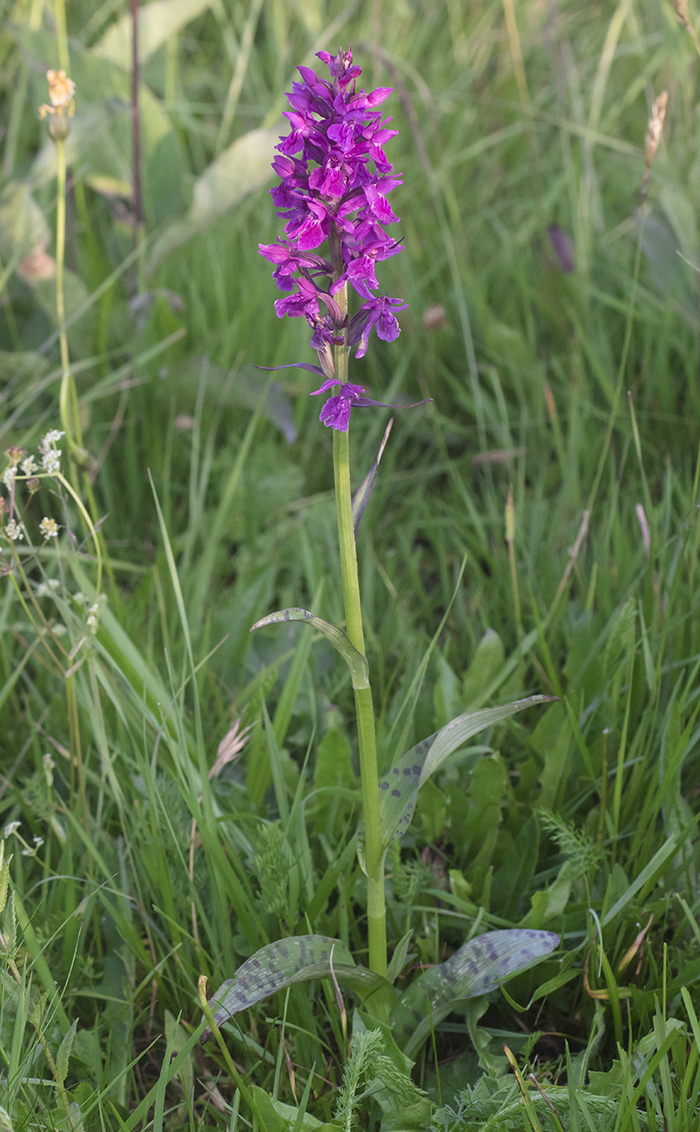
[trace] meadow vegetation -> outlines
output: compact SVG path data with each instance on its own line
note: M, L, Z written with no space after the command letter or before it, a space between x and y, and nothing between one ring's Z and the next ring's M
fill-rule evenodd
M3 1129L120 1130L369 1128L463 1132L480 1129L692 1131L700 1126L700 925L698 812L700 673L699 117L697 11L649 0L248 0L151 0L140 13L139 148L133 143L131 27L127 4L71 2L64 35L62 1L20 0L4 9L1 50L0 343L2 448L40 457L40 438L71 421L74 444L62 440L61 475L10 484L26 531L0 545L0 828L5 829L0 950L0 1124ZM231 1019L204 1045L202 1003L260 947L296 934L338 938L359 964L367 962L366 897L354 836L361 814L351 680L327 639L293 623L248 632L269 611L301 605L336 625L343 620L329 431L320 426L309 373L256 369L314 360L303 320L276 319L270 267L257 250L278 236L269 167L296 65L351 44L366 87L393 86L391 160L405 181L392 195L406 251L382 264L382 289L407 301L397 341L376 343L350 373L379 402L432 402L397 412L356 541L382 774L408 749L458 715L540 693L558 697L482 730L422 787L411 826L388 852L386 889L390 971L402 991L476 935L516 927L557 933L560 947L495 991L461 998L416 1041L375 1024L353 989L325 979L287 986ZM62 195L59 149L37 111L47 101L46 70L63 68L76 84ZM357 486L375 460L391 411L365 408L353 414L353 480ZM653 104L664 89L669 97L660 143L651 163L644 143ZM56 230L65 198L64 337L60 336ZM66 389L65 350L76 393Z

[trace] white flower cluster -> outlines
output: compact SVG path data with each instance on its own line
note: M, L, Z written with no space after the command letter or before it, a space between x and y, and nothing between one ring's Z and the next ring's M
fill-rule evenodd
M93 635L97 633L99 615L102 609L107 604L107 596L103 593L98 596L97 601L88 607L88 615L86 623Z
M58 579L52 578L38 585L35 592L37 597L49 596L51 592L53 592L59 589L61 584Z
M55 519L46 517L44 517L39 525L40 530L45 539L54 538L58 537L58 525Z
M41 462L43 470L46 474L52 475L60 470L60 458L62 454L61 450L55 448L56 443L65 435L63 431L54 429L46 433L39 445L39 449L42 458Z
M88 599L82 592L78 592L73 595L73 599L76 604L85 608L87 613L86 623L87 627L93 635L97 633L99 616L101 611L107 603L107 595L103 593L99 594L95 602L88 606Z
M11 519L4 528L5 534L8 539L12 541L16 541L24 538L24 524L13 519Z

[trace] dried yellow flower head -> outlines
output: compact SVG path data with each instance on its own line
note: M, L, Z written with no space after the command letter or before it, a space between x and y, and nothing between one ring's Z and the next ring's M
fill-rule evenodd
M649 120L645 140L645 156L647 168L650 165L656 153L661 137L668 100L668 91L663 91L657 98L652 107L651 116Z
M65 111L69 118L73 116L75 108L74 96L76 87L74 81L69 78L64 70L55 71L50 69L47 71L50 105L44 104L39 108L39 115L42 119L47 115L54 115L62 119ZM59 131L64 137L67 132L67 122L65 129Z

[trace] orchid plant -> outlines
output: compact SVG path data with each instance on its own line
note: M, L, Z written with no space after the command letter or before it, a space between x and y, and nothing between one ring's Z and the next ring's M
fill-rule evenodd
M356 87L361 73L349 49L334 55L321 51L317 56L331 73L322 77L303 65L288 97L290 132L279 142L273 167L281 182L271 190L278 216L284 221L284 236L272 244L259 244L261 254L274 265L273 279L284 295L274 303L278 317L305 317L311 330L310 346L317 352L318 364L295 363L323 379L311 397L330 393L320 412L320 422L333 430L333 465L345 619L344 630L301 608L290 608L269 614L254 625L253 630L281 621L304 620L330 640L349 666L355 698L363 815L357 838L359 861L366 877L369 971L356 964L344 944L317 935L283 939L259 950L207 1003L204 983L199 992L208 1027L220 1041L219 1023L286 985L323 975L348 983L359 994L371 1016L390 1022L397 1041L409 1055L417 1050L433 1025L448 1013L457 1000L486 992L548 954L559 941L551 932L513 929L474 938L398 998L391 985L407 956L409 939L401 941L388 965L385 900L385 859L389 845L403 834L411 821L420 787L469 737L531 705L551 698L542 695L462 715L408 752L380 780L371 685L365 649L356 548L357 525L373 484L378 460L353 499L351 488L349 435L352 409L384 405L366 396L362 385L348 381L350 357L363 358L369 347L372 331L383 341L393 342L401 332L396 314L407 306L399 299L380 294L377 265L402 251L401 241L391 230L399 221L387 198L402 182L383 150L395 133L379 108L392 92L382 87L368 94Z

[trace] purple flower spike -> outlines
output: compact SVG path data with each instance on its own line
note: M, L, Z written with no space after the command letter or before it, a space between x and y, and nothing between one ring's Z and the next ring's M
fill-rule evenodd
M356 87L362 69L353 63L351 49L332 55L322 50L317 57L329 68L330 76L323 79L308 67L298 67L301 81L294 82L286 115L291 129L279 142L273 166L281 181L271 192L278 215L284 224L284 237L269 245L260 245L260 252L274 265L273 279L286 296L275 304L278 316L306 317L313 331L312 348L327 355L330 346L358 346L358 358L365 354L372 327L384 340L391 341L400 333L394 312L404 307L397 299L377 299L373 293L378 290L377 265L401 250L400 240L386 229L400 220L387 201L388 194L403 182L385 156L384 147L395 134L379 108L392 91L384 87L368 93ZM360 298L361 308L348 327L348 318L333 297L349 285ZM327 240L331 248L327 254L316 252ZM319 306L327 312L319 323Z

